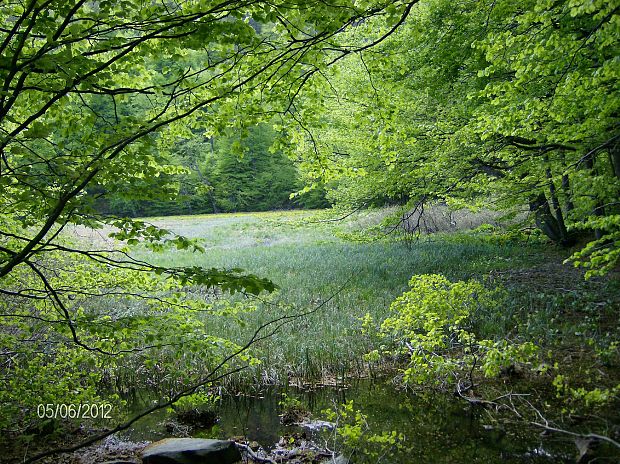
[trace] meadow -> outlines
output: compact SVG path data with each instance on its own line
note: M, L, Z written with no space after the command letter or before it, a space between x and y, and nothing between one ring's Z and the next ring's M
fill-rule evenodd
M203 323L205 333L243 345L260 325L287 315L292 317L269 337L251 346L251 354L261 362L225 378L173 409L161 409L126 431L129 441L166 437L181 431L175 410L205 411L221 419L217 426L198 427L190 433L212 438L247 437L269 448L292 431L280 422L289 409L305 411L311 418L339 423L330 447L356 456L356 462L376 462L376 447L391 456L383 462L500 462L530 462L540 448L544 462L569 462L574 453L574 436L613 436L618 427L619 339L620 280L617 272L586 280L583 271L563 262L572 252L554 245L532 229L502 225L491 212L450 214L438 209L427 210L427 228L416 238L401 228L386 226L385 218L399 217L396 209L385 208L348 213L328 210L153 217L142 220L197 241L205 252L171 248L155 253L141 243L125 249L135 258L168 267L240 268L276 283L277 291L258 295L233 294L189 284L181 289L186 298L202 297L218 308L237 305L249 310L219 315L212 310L191 314L171 304L131 332L132 344L149 344L142 336L161 320L182 324L183 317ZM410 352L389 349L406 346L410 339L379 337L380 322L399 313L391 304L408 289L412 275L442 274L452 283L481 282L481 299L487 289L501 289L502 298L474 306L469 318L459 326L480 341L472 359L464 343L452 341L456 330L449 322L439 329L437 339L448 341L433 362L423 366L428 382L409 382L405 374L414 360ZM140 351L94 365L99 395L112 403L120 423L164 400L188 379L204 376L222 356L194 351L180 330L178 343L153 347L148 358ZM91 310L122 322L145 314L141 301L102 298L92 304ZM81 227L70 230L71 237L93 249L125 248L126 244L110 238L111 228L94 230ZM561 430L541 445L540 426L530 427L537 420L548 420ZM440 359L448 364L456 381L438 386ZM488 376L479 369L494 352L502 369ZM414 306L426 308L422 320L432 319L439 313L413 295ZM517 347L531 344L537 348L534 358L520 359ZM434 303L459 306L467 294L458 299L440 298ZM603 457L618 455L610 444L599 447ZM460 389L468 379L474 386L467 397ZM154 276L155 288L168 292L165 282ZM247 360L238 359L232 366L246 365ZM380 357L366 356L376 350L383 352ZM387 439L397 433L399 444ZM167 318L179 311L180 319ZM226 344L220 353L231 352ZM500 358L507 353L507 364Z
M284 314L304 313L320 306L315 312L286 324L273 336L257 345L254 352L263 362L254 372L253 383L337 383L350 376L378 375L362 358L377 342L362 333L362 319L367 313L377 322L388 316L391 302L405 290L411 275L441 273L452 281L475 279L492 286L506 286L509 296L502 308L476 316L477 331L490 338L527 339L550 346L556 344L581 344L588 336L604 347L610 346L614 331L608 325L618 301L618 285L614 279L584 280L581 272L561 263L568 253L541 240L517 234L510 236L489 227L476 231L440 232L404 242L398 232L379 240L351 241L346 236L380 223L387 213L384 209L357 213L339 221L333 212L301 211L153 218L149 222L185 236L198 239L205 248L205 253L171 250L155 254L139 247L133 253L135 257L168 266L198 266L242 269L273 281L279 288L275 294L255 300L256 310L244 315L241 323L215 318L208 321L215 333L239 342L246 340L257 326Z

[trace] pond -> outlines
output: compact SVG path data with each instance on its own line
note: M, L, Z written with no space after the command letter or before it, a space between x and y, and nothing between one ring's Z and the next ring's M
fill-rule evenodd
M515 427L511 428L495 427L484 410L467 405L463 400L445 395L431 395L419 396L394 388L391 384L362 380L345 388L325 387L312 390L295 388L266 390L255 396L226 396L221 399L218 412L219 419L213 427L203 430L194 430L191 435L197 437L218 438L245 437L250 441L258 442L264 449L270 450L285 436L304 433L317 443L336 449L340 446L334 442L334 432L329 430L314 431L295 425L283 425L280 420L281 408L280 403L283 393L297 400L310 411L312 420L324 420L325 416L321 411L352 400L355 408L360 410L367 418L370 433L380 434L385 431L395 431L404 435L403 447L398 452L382 457L380 462L394 464L417 463L532 463L575 462L577 449L572 441L561 436L543 436L536 430ZM138 422L135 427L122 433L120 438L132 441L155 440L175 435L164 427L171 417L169 412L161 411ZM134 400L132 406L137 412L154 400L145 395ZM353 456L353 462L363 462L363 457Z

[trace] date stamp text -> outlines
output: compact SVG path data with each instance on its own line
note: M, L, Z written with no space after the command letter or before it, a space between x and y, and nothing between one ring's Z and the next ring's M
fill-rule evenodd
M112 404L108 403L84 403L76 404L54 403L40 404L37 407L37 415L39 418L84 419L111 419Z

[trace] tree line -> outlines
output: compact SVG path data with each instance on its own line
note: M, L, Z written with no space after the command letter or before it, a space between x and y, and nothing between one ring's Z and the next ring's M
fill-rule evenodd
M200 132L194 133L192 137L175 142L170 151L169 163L183 168L182 172L172 175L163 175L145 180L155 192L161 184L171 184L176 191L172 198L135 199L131 191L119 191L109 195L103 188L90 189L89 194L96 198L94 207L99 213L125 217L136 217L283 210L298 208L315 209L329 206L322 188L297 196L296 192L304 188L301 176L294 162L280 150L271 150L277 136L269 123L263 123L247 129L243 134L235 133L225 134L218 137L206 137Z

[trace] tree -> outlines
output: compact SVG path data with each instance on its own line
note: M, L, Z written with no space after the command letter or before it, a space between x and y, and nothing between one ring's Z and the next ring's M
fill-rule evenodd
M375 0L325 2L319 10L308 0L266 2L191 0L180 2L131 0L31 0L3 2L0 6L0 211L0 256L3 388L1 401L4 421L22 431L34 416L33 405L38 394L46 394L47 401L66 402L88 398L99 378L121 366L140 365L154 373L174 367L156 363L166 353L174 359L176 350L188 351L212 371L189 369L163 405L225 374L224 370L244 350L207 332L199 314L206 310L217 312L196 288L215 287L254 294L275 288L270 281L237 271L187 267L165 268L133 259L125 250L92 249L63 238L62 232L69 224L91 227L114 226L116 238L130 245L141 242L154 249L170 246L200 250L200 245L140 221L103 216L93 207L94 195L125 191L127 198L148 199L174 196L173 176L182 170L165 155L176 138L191 138L197 130L212 138L232 127L240 130L279 113L296 114L296 99L309 78L359 48L368 48L384 40L406 18L414 3ZM363 46L340 44L335 38L355 25L384 18L391 27L372 37ZM155 195L148 180L155 176L164 179ZM64 378L55 392L46 389L50 379ZM77 385L68 399L63 383Z
M417 5L403 27L378 47L349 56L325 76L315 75L315 86L333 90L321 100L307 99L308 107L313 109L296 141L310 175L336 185L331 194L337 201L358 204L391 201L409 202L411 208L425 201L476 201L486 196L504 210L527 208L538 227L551 239L566 246L573 243L578 230L595 230L595 239L573 258L589 268L588 276L611 269L618 257L618 197L620 189L617 167L619 97L618 92L618 3L577 1L523 2L496 1L454 2L435 0ZM362 40L352 33L350 40Z
M328 206L319 190L315 194L316 198L311 198L307 193L291 198L292 193L301 189L299 172L293 162L280 150L270 149L276 140L276 135L271 125L266 122L247 129L246 135L235 133L208 138L198 131L191 138L179 140L172 146L167 164L181 166L185 170L177 175L163 174L158 177L143 179L148 183L151 200L137 200L132 197L133 191L117 191L113 193L91 190L89 194L96 196L94 208L98 212L123 216L138 217L247 211L263 211L313 206L317 207ZM172 194L161 191L164 186L174 189Z
M289 195L299 189L297 171L292 162L280 151L270 152L275 136L270 126L264 124L250 129L247 136L232 134L219 140L215 152L207 162L211 166L208 170L216 202L220 210L229 212L244 211L260 211L289 208L293 206Z

